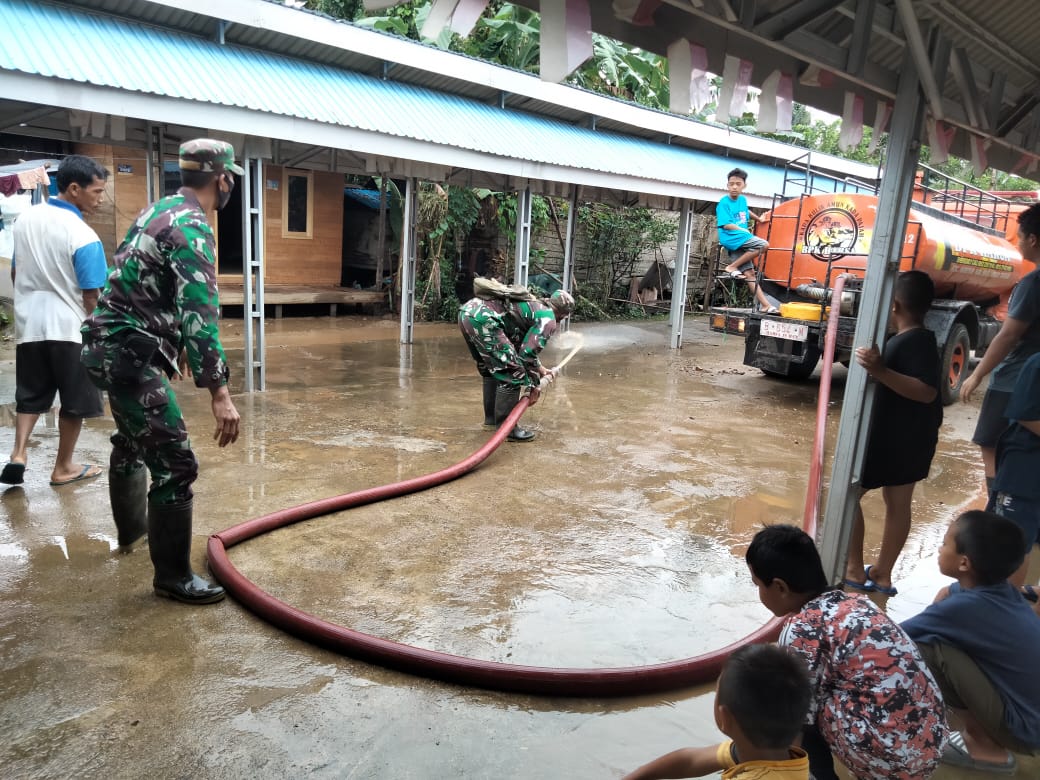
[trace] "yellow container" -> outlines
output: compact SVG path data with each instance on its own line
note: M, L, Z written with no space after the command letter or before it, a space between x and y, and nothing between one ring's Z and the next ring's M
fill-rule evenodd
M781 317L786 318L810 321L820 321L822 308L820 304L798 302L782 303L780 309L780 313ZM829 314L830 308L829 305L823 315L825 317Z

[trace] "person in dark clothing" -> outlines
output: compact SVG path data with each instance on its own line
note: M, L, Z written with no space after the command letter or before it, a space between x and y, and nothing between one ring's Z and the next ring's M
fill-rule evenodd
M892 570L909 534L912 496L916 483L927 477L936 448L943 412L939 389L940 375L939 354L935 335L922 324L934 298L934 283L922 271L907 271L897 278L890 320L897 332L886 343L883 357L876 346L856 349L856 359L879 385L861 478L863 492L881 487L886 508L881 548L876 563L864 567L864 520L862 509L857 504L844 584L854 589L896 596L897 590L892 584Z
M1028 359L1022 369L1006 409L1011 424L1000 438L997 447L997 470L987 510L1010 520L1020 527L1024 535L1024 560L1010 578L1013 585L1024 587L1032 548L1040 539L1040 482L1036 479L1040 470L1040 352ZM1035 596L1036 592L1031 586L1024 591Z

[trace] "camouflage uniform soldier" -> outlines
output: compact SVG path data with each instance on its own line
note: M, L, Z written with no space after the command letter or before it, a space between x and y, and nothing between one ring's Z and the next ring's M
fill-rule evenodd
M96 310L83 324L83 362L96 385L107 390L116 426L110 465L110 497L120 545L126 549L146 533L155 573L153 583L156 594L191 603L211 603L224 598L224 590L192 572L190 562L193 498L192 485L199 469L169 379L192 375L197 386L210 389L212 411L218 425L214 436L221 448L238 438L239 416L228 391L228 366L217 328L218 307L213 232L205 217L208 210L225 207L241 168L234 163L234 150L227 142L199 138L181 145L179 157L183 188L141 211L114 257L115 263ZM151 476L151 490L147 490L146 466Z
M570 315L574 308L574 299L569 293L559 290L546 300L524 301L476 296L461 307L458 318L460 328L483 380L484 425L497 427L506 419L521 397L530 396L532 406L539 399L541 378L551 372L539 362L539 354L557 328L557 321ZM509 435L510 440L523 442L532 440L536 434L517 425Z

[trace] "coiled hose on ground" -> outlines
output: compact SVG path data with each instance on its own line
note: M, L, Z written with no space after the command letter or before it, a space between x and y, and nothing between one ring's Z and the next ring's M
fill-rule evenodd
M776 618L739 641L703 655L656 664L619 668L559 668L517 665L469 658L389 641L326 621L276 599L239 572L228 558L227 549L268 532L304 520L429 489L461 477L477 467L499 447L527 409L530 400L524 397L487 443L464 460L443 470L399 482L311 502L255 518L210 536L207 547L210 569L230 595L259 617L297 637L354 658L409 673L463 685L538 695L595 697L611 697L664 692L684 688L716 678L726 657L745 644L774 641L782 623ZM835 323L828 330L824 364L826 381L821 381L815 447L822 449L819 458L814 457L807 500L805 528L811 535L815 530L823 440L821 431L829 398L829 367L833 358ZM580 342L557 368L564 366L581 346ZM838 306L832 307L832 319L836 317ZM809 502L815 501L811 519ZM834 291L840 301L840 284Z

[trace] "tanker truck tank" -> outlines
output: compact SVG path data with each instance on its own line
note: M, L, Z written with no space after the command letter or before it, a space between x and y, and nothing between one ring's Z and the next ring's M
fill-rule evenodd
M768 240L769 248L759 271L764 291L784 304L813 303L813 307L781 305L779 316L754 311L747 317L745 363L775 376L806 378L816 366L827 325L825 316L806 317L804 310L825 311L833 284L839 273L849 277L840 312L837 360L847 363L851 356L857 304L874 229L878 198L872 194L838 193L806 194L782 202L771 211L769 221L758 226L757 233ZM898 260L900 270L916 269L927 273L935 284L936 298L925 324L935 332L942 353L944 377L943 400L952 403L965 376L972 348L980 356L996 334L1013 287L1032 268L1006 237L1007 225L984 228L915 201L910 210Z

